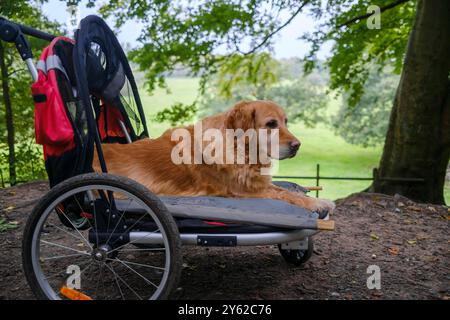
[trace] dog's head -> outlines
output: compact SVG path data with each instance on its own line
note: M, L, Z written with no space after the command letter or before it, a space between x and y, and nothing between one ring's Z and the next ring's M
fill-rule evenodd
M287 125L288 120L283 109L275 103L270 101L256 100L258 101L243 101L238 103L226 114L225 125L226 129L241 129L245 131L250 129L254 129L257 131L261 129L267 129L268 143L267 149L271 158L282 159L291 158L295 156L301 144L299 140L288 130ZM270 134L273 129L278 129L279 137L279 155L274 155L270 154L271 146Z

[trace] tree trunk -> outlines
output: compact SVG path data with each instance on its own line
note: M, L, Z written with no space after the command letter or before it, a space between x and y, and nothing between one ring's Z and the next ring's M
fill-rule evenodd
M450 83L449 79L450 65L450 0L420 0L417 7L416 18L409 40L401 78L392 110L384 148L377 175L372 186L372 190L379 193L392 194L398 193L414 200L439 204L444 204L443 192L446 170L450 155ZM401 182L382 179L387 177L422 178L425 182Z
M10 95L10 91L8 79L8 69L5 62L5 50L0 40L0 64L2 84L3 94L3 102L5 106L5 115L7 131L7 140L9 151L9 156L8 160L9 164L9 174L10 184L12 185L16 184L16 171L15 148L15 141L14 128L12 107Z

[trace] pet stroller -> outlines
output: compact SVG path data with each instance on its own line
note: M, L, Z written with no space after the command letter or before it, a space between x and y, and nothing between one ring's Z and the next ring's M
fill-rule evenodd
M234 246L277 245L286 262L299 265L310 259L313 249L312 236L320 230L333 230L334 225L326 212L315 213L281 201L266 199L236 199L216 197L158 197L133 180L108 174L101 147L102 143L129 143L149 136L145 117L132 72L125 55L113 33L100 17L89 16L82 20L73 40L65 37L55 36L0 18L0 36L2 40L15 43L33 78L32 93L35 104L35 125L36 141L43 145L45 163L51 189L35 206L25 227L23 241L23 266L29 285L38 299L165 299L176 288L182 268L181 251L183 245L230 247ZM36 65L24 34L50 41ZM304 188L289 182L276 182L281 186L293 191L306 192ZM103 173L93 173L92 166L95 147Z

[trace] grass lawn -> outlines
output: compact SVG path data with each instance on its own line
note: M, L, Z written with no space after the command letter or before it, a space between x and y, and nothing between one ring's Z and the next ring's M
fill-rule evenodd
M197 95L198 87L198 81L194 78L169 78L167 80L168 86L170 90L170 94L167 93L165 89L156 89L153 95L150 96L145 89L141 88L139 91L143 106L145 111L149 133L151 137L156 137L161 135L165 130L169 128L169 124L165 123L156 123L153 119L156 113L168 107L177 102L190 103L194 101Z
M289 175L312 176L316 176L316 165L320 163L320 175L330 177L371 177L373 168L377 166L381 152L381 148L362 148L347 143L341 138L333 134L329 129L324 126L319 126L315 128L305 128L302 124L290 125L291 132L299 138L302 143L300 151L295 158L281 161L279 164L279 173L276 175ZM336 199L364 189L370 185L370 181L328 180L321 180L320 185L325 189L320 192L321 197ZM315 185L315 180L293 180L304 186L310 186Z
M371 177L373 168L377 166L381 155L382 147L364 148L347 143L340 137L335 135L330 129L323 125L312 128L307 128L302 124L290 124L290 130L303 142L299 153L295 158L281 161L277 175L283 175L316 176L316 164L320 164L320 175L336 177ZM143 88L140 92L147 118L150 134L153 137L159 136L170 125L157 123L151 119L159 111L175 102L189 103L195 100L197 93L198 83L196 79L188 78L169 78L167 82L172 94L168 94L162 89L157 89L152 96L148 95ZM370 181L326 180L321 180L320 184L324 189L319 196L331 199L341 198L364 189L370 185ZM302 179L293 181L305 186L315 185L315 180ZM450 203L450 184L446 183L445 196L447 204ZM328 113L336 111L337 101L331 101Z

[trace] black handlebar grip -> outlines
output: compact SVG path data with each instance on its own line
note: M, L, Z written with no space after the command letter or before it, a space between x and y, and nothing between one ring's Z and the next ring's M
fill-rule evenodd
M22 59L26 60L33 57L31 48L28 42L22 32L20 26L7 20L3 18L0 18L0 37L3 41L10 42L14 42L19 53Z
M20 28L15 24L10 22L3 18L0 18L0 37L3 41L8 42L14 42L18 36L20 32Z

